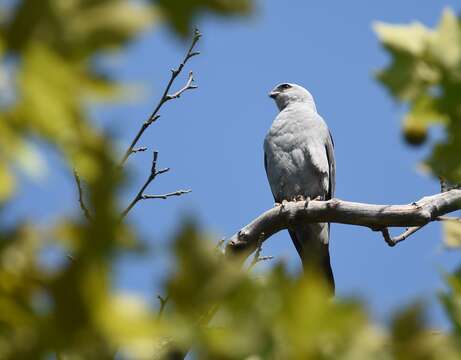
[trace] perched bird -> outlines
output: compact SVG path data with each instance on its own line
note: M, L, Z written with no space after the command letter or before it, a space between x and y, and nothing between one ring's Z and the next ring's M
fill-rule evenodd
M273 122L264 142L264 157L266 173L276 204L281 204L285 201L291 201L317 199L328 200L334 196L335 182L335 169L334 146L330 131L322 118L317 112L313 97L307 90L296 84L284 83L277 86L270 92L269 96L274 99L280 111ZM330 263L329 248L329 223L313 223L297 226L289 230L290 235L303 264L305 273L317 272L329 283L334 291L334 279Z

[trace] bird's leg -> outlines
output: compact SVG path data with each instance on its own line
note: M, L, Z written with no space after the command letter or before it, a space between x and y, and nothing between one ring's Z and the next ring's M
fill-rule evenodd
M282 211L285 210L285 206L289 203L288 202L285 198L280 205L279 203L278 206L280 206L280 210ZM277 202L276 205L277 207Z
M304 208L307 209L310 201L311 201L311 198L310 197L306 197L305 200Z
M284 199L281 203L277 203L279 202L274 203L274 207L280 207L281 212L282 211L286 208L285 207L289 202L288 200Z

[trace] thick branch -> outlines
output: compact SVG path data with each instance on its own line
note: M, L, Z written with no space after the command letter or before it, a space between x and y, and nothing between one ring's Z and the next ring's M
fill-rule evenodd
M388 236L387 241L389 245L394 245L398 242L403 240L416 231L416 227L421 227L430 222L438 220L445 214L461 209L461 190L454 189L447 192L423 198L415 203L404 205L377 205L351 202L334 199L327 201L320 201L312 200L307 203L305 201L289 202L281 206L270 209L262 214L231 237L226 246L226 253L241 253L246 257L257 248L260 243L281 230L291 228L302 223L324 222L348 224L368 227L375 231L384 231ZM406 227L410 229L392 241L388 232L387 227Z

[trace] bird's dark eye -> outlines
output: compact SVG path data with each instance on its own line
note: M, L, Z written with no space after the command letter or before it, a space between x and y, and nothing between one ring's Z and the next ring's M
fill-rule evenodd
M280 90L286 90L292 87L291 86L290 84L282 84L279 86Z

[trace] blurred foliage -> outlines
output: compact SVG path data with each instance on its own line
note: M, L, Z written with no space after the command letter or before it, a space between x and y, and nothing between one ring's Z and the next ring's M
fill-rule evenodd
M199 359L453 359L461 357L461 285L457 273L450 277L451 291L441 296L454 327L453 333L435 334L428 329L420 306L410 306L395 317L390 329L382 329L370 321L362 304L356 300L334 300L329 297L329 290L316 278L292 277L281 264L268 272L252 274L224 256L196 226L188 222L178 231L173 248L175 269L164 285L168 300L161 314L147 300L113 288L113 269L118 257L138 244L136 231L120 221L120 206L117 199L124 180L110 135L100 132L88 116L88 103L101 101L118 94L120 85L99 67L95 67L95 57L120 51L141 33L164 20L181 36L186 35L197 17L210 12L221 15L244 14L251 11L252 1L200 0L183 1L73 0L15 0L0 6L0 359L140 359L171 358L192 349ZM451 131L458 120L453 99L457 78L443 66L455 69L459 55L447 42L456 40L453 14L447 13L442 22L444 30L431 41L435 54L421 66L419 57L427 52L426 35L430 31L418 25L396 33L393 28L381 26L380 31L397 60L381 77L398 97L411 102L414 119L423 136L434 119ZM8 206L16 201L18 173L35 174L40 172L40 146L46 142L68 165L69 179L75 168L85 182L85 197L92 219L56 217L54 224L46 228L27 221L5 222ZM448 238L459 242L459 232L453 222ZM435 80L439 81L440 93L428 91ZM437 150L459 142L454 136L451 143L439 144ZM440 54L445 45L451 48L450 54ZM432 166L436 174L442 174L438 167ZM46 260L51 253L54 261Z
M461 23L459 18L450 10L446 8L438 25L435 29L430 29L417 22L407 25L392 25L381 23L375 24L375 29L383 45L391 56L391 64L377 75L379 80L397 100L408 104L409 109L403 120L403 132L408 143L418 145L428 142L428 128L435 125L442 127L445 132L444 137L434 145L431 153L425 162L426 167L436 176L444 178L454 183L461 182L461 107Z
M461 246L461 222L453 220L454 221L445 221L443 224L445 232L445 245L450 248L460 248Z
M229 16L229 14L249 14L253 7L253 2L250 0L150 0L155 4L177 32L183 36L190 34L192 29L192 25L198 15L205 12L213 12L220 15Z

